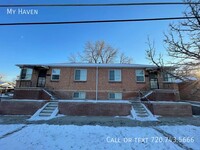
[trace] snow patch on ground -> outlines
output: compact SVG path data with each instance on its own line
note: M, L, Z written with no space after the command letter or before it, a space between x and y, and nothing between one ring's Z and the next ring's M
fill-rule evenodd
M169 133L174 136L177 140L182 141L182 143L190 148L191 148L195 150L196 150L200 149L200 127L198 127L190 125L185 125L187 126L160 126L159 128Z
M25 125L22 124L19 124L15 125L0 125L0 137L4 136L4 135L14 131L18 129L19 129Z
M0 140L1 150L14 150L18 149L23 150L31 149L44 150L53 150L60 149L67 150L72 149L76 150L95 149L101 150L102 149L114 149L119 150L117 149L127 150L131 149L144 150L153 150L157 149L166 150L181 150L180 147L171 142L169 143L165 142L161 143L157 142L152 139L154 137L160 137L164 138L164 136L155 130L151 128L145 127L116 127L94 126L85 126L65 125L59 126L61 125L49 125L44 124L40 125L29 125L21 130L7 137ZM149 140L143 140L147 138Z

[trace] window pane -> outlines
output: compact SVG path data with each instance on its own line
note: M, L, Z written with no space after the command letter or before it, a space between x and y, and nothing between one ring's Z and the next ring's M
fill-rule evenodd
M85 99L86 97L86 93L84 92L74 92L73 94L73 98L78 99Z
M144 75L144 71L142 70L136 70L136 76L143 76Z
M109 75L109 79L110 81L114 81L115 79L114 74L115 76L115 74L114 70L110 70Z
M115 94L114 93L110 93L109 96L110 99L115 99Z
M25 79L26 77L26 75L27 69L22 69L21 74L21 79Z
M122 93L115 93L115 99L122 99Z
M139 69L141 70L137 70L135 71L136 77L136 81L143 82L145 81L144 70Z
M60 69L53 69L52 72L52 74L56 75L60 75Z
M30 69L26 68L27 69L22 69L21 75L21 79L26 80L31 80L32 75L32 71L34 70Z
M75 92L73 96L75 98L79 98L79 92Z
M144 81L144 76L137 76L136 79L137 77L137 81Z
M79 95L81 99L85 99L86 94L84 93L86 92L80 92Z
M52 75L51 79L54 80L59 80L60 74L60 69L52 69Z
M75 80L78 80L79 82L80 78L80 70L75 70Z
M52 75L52 80L59 80L59 75Z
M115 70L115 81L121 81L121 70Z
M86 69L82 69L81 71L80 69L80 80L82 81L86 81L87 79L87 70Z

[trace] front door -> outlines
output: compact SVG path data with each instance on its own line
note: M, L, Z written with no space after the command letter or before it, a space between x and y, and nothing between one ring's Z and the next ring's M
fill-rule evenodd
M46 77L47 70L40 70L39 72L37 86L40 87L45 87Z
M158 81L157 74L156 72L152 73L149 73L150 87L152 89L159 89L159 85Z

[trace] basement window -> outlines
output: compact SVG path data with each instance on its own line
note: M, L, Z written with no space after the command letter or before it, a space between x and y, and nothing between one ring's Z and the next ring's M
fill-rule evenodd
M121 70L117 69L113 69L115 70L109 70L109 81L116 82L120 82L121 80Z
M73 95L73 99L85 99L86 97L86 93L84 92L74 92Z
M52 71L51 80L56 81L58 81L60 78L60 69L52 69Z
M75 71L74 80L77 81L87 81L87 69L76 69Z
M122 99L122 93L118 92L114 92L116 93L109 93L109 99Z
M135 71L136 77L136 81L139 82L145 82L145 77L144 70L137 70Z
M21 71L21 75L20 79L23 80L31 80L32 76L33 69L25 68L24 67Z

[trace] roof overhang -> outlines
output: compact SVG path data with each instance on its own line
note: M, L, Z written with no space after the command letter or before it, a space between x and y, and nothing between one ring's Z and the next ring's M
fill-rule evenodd
M34 69L32 68L43 69L49 69L49 66L41 65L36 65L22 64L19 64L15 65L21 68L31 68Z

